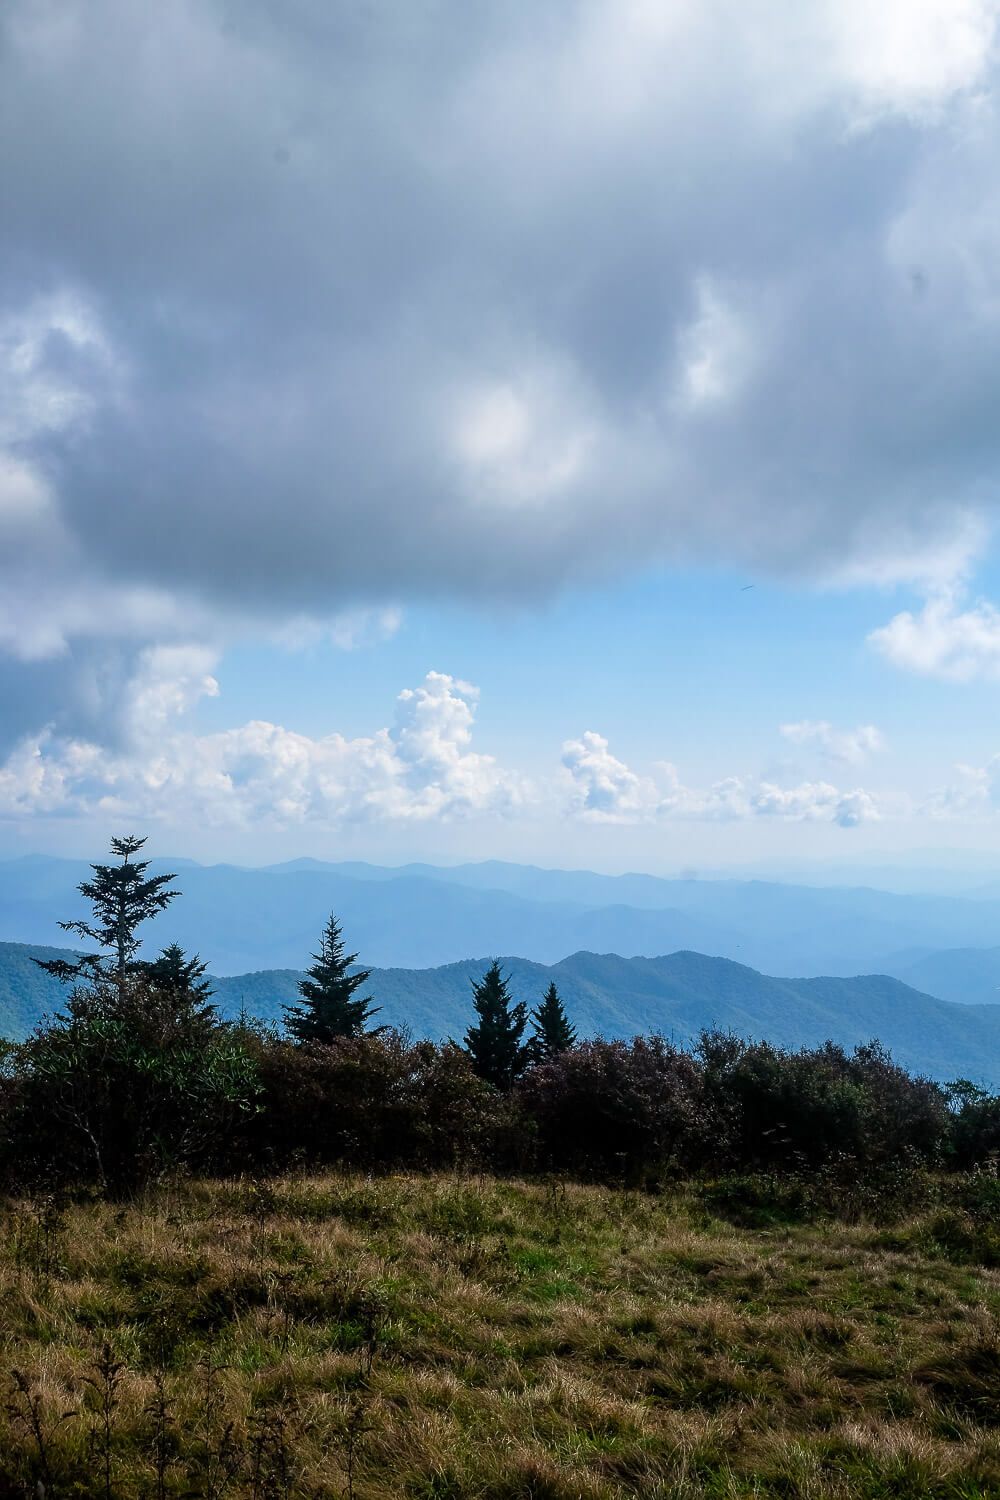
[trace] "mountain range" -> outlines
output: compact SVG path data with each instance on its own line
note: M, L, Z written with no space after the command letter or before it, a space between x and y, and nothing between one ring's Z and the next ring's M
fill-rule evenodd
M771 977L729 960L684 951L657 958L628 958L580 951L550 966L515 957L502 960L514 995L535 1005L553 979L581 1036L627 1037L657 1031L684 1045L693 1042L703 1028L719 1028L793 1047L835 1040L849 1047L878 1038L906 1068L946 1081L961 1075L1000 1089L1000 1007L952 1004L921 993L886 975L789 979ZM467 960L430 969L374 969L365 989L380 1005L377 1022L406 1028L413 1037L461 1038L471 1016L470 983L482 974L488 959ZM43 1014L57 1010L65 990L33 962L34 957L51 957L56 950L0 942L0 1033L20 1040ZM286 969L215 978L216 1001L222 1014L235 1019L241 1011L273 1023L281 1020L283 1004L295 999L300 972Z
M355 862L325 863L307 859L261 869L166 860L154 862L154 869L177 869L182 896L148 929L158 945L174 940L204 956L218 975L305 965L331 909L342 919L347 939L367 965L412 968L441 966L476 954L513 953L539 963L554 963L582 949L649 957L686 949L731 959L772 975L887 973L926 989L919 967L938 952L992 948L1000 938L1000 897L994 888L960 896L893 892L866 887L813 886L755 880L664 879L641 874L609 876L592 872L549 870L496 861L445 867L424 864L390 868ZM90 871L85 862L35 856L0 862L0 940L47 944L61 941L56 920L84 916L87 907L74 888ZM968 962L942 960L933 982L949 986L948 998L997 999L986 980L968 997L961 993Z
M397 867L298 860L261 869L154 860L153 870L176 869L181 896L146 930L154 949L174 940L208 960L222 1010L279 1020L331 910L341 919L348 944L374 972L371 982L386 1021L428 1036L462 1035L468 1017L470 980L483 970L486 955L506 954L516 991L534 1003L552 977L573 1009L581 1034L617 1036L658 1029L685 1041L713 1024L794 1046L830 1038L851 1044L877 1036L906 1064L944 1078L964 1074L1000 1083L1000 1007L1000 896L993 885L951 895L748 880L676 878L543 869L495 861L446 867L423 864ZM33 856L0 864L0 1031L19 1038L59 1002L59 990L30 959L65 941L56 921L88 914L76 887L91 872L87 862Z

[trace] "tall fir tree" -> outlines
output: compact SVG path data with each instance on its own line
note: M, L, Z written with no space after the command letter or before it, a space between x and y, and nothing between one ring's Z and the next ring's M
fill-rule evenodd
M319 953L312 955L314 963L298 987L304 1003L285 1007L285 1026L298 1042L328 1043L342 1037L358 1036L365 1031L367 1022L378 1011L367 997L355 998L355 992L368 980L371 971L348 972L357 959L357 954L345 954L341 926L332 913L323 932Z
M142 964L140 970L154 993L173 1009L177 1018L211 1027L215 1022L217 1008L209 1002L213 992L210 981L205 978L207 967L197 954L189 958L179 943L172 943L163 949L156 959Z
M531 1012L534 1034L529 1044L533 1060L541 1062L549 1061L573 1047L576 1040L575 1028L570 1024L564 1005L554 982L551 982L539 1006Z
M477 1074L502 1091L509 1090L530 1060L528 1049L521 1043L527 1019L527 1009L524 1002L513 1003L508 988L508 977L503 975L498 960L494 960L479 982L472 981L473 998L478 1024L470 1025L465 1035L465 1045Z
M93 915L90 921L77 920L58 923L63 930L84 938L106 951L82 955L76 960L36 960L39 966L66 983L86 979L95 982L112 980L120 996L124 997L128 976L137 969L136 956L142 943L137 931L140 925L166 908L179 892L167 887L176 877L173 873L151 876L147 874L150 861L133 859L146 843L146 837L125 836L112 838L111 851L120 861L115 865L92 864L93 878L81 883L77 888L91 904Z

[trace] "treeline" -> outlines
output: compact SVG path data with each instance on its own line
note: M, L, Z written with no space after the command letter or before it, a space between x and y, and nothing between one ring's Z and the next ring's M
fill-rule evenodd
M795 1052L716 1033L704 1034L691 1052L654 1035L627 1042L579 1041L554 985L534 1008L513 999L497 962L472 986L470 1026L461 1040L435 1045L377 1025L377 1008L332 916L283 1030L217 1015L202 961L171 945L152 961L139 960L139 927L176 897L171 875L150 875L139 838L113 840L117 864L97 865L81 889L92 905L92 921L62 924L97 950L43 965L68 984L64 1010L21 1045L6 1044L0 1076L0 1171L8 1187L79 1186L125 1195L172 1171L263 1174L293 1166L347 1165L367 1170L408 1167L556 1173L649 1187L678 1176L760 1173L871 1184L875 1192L904 1175L945 1168L994 1167L1000 1148L1000 1100L963 1081L947 1088L905 1072L875 1043L848 1053L833 1044Z

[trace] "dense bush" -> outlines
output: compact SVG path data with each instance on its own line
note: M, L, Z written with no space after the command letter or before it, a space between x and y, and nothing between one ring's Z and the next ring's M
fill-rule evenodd
M957 1166L965 1168L989 1162L995 1167L1000 1158L1000 1097L991 1095L966 1080L960 1080L951 1087L950 1094L954 1115L951 1131L951 1147L954 1161Z
M951 1126L947 1091L929 1079L913 1076L896 1063L877 1042L858 1048L848 1060L851 1075L862 1088L865 1105L863 1116L864 1133L860 1145L866 1159L885 1165L912 1154L923 1164L937 1164L945 1151Z
M297 1045L278 1036L262 1034L254 1049L263 1102L263 1113L249 1124L248 1142L250 1159L272 1165L286 1165L297 1161L311 1166L349 1161L365 1168L394 1158L394 1142L409 1132L411 1112L408 1098L406 1049L391 1037L342 1038L325 1045Z
M261 1032L247 1038L261 1087L262 1111L248 1126L247 1142L252 1160L268 1165L286 1165L295 1162L313 1165L348 1164L366 1169L407 1165L423 1167L494 1163L508 1110L498 1093L475 1074L466 1052L454 1045L439 1047L427 1042L410 1046L398 1032L388 1031L357 1037L343 1037L324 1045L295 1045L277 1036Z
M115 1194L131 1191L176 1168L223 1169L235 1161L231 1151L242 1122L258 1108L257 1068L233 1028L218 1024L137 975L126 985L100 983L72 994L65 1013L8 1056L4 1082L3 1155L7 1179L92 1185Z
M537 1162L542 1166L583 1176L633 1180L665 1168L690 1166L704 1154L705 1121L701 1070L690 1054L655 1036L627 1042L587 1041L529 1070L519 1085L516 1101L537 1130Z
M881 1201L904 1202L927 1167L994 1168L1000 1135L1000 1104L974 1090L949 1096L936 1084L910 1076L874 1045L848 1053L832 1045L792 1052L719 1034L705 1035L693 1053L657 1037L584 1042L528 1068L512 1091L499 1090L478 1075L467 1052L454 1044L413 1043L391 1031L299 1045L266 1028L226 1024L138 974L125 986L105 984L76 992L61 1018L0 1058L0 1163L8 1183L81 1184L124 1195L174 1170L267 1172L289 1166L347 1165L370 1171L402 1167L545 1171L637 1187L678 1175L797 1182L804 1212L842 1206L846 1212L870 1214Z
M908 1075L876 1044L860 1047L851 1055L832 1043L791 1053L764 1043L748 1043L730 1034L704 1034L698 1048L707 1113L712 1122L713 1164L721 1168L787 1169L818 1166L839 1158L875 1165L906 1157L927 1165L939 1159L950 1127L946 1095L935 1083Z

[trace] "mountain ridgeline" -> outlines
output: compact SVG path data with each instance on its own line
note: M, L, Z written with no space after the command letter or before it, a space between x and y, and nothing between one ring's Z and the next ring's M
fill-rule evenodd
M581 1037L627 1038L654 1031L687 1046L704 1030L716 1028L790 1047L815 1046L829 1039L849 1047L878 1038L907 1069L944 1081L963 1076L993 1088L1000 1087L1000 1007L952 1004L921 993L886 975L789 979L770 977L731 961L686 951L648 959L580 951L550 966L511 956L502 960L513 994L535 1006L553 981ZM480 978L489 961L484 957L427 969L374 969L363 989L379 1006L378 1022L407 1031L414 1039L459 1037L469 1019L471 984ZM33 957L49 958L68 951L0 942L0 1034L21 1040L44 1015L54 1013L65 1000L65 988L34 965ZM283 1021L285 1007L297 1001L302 971L284 968L211 979L221 1016L236 1020L242 1014L276 1025Z
M1000 900L994 887L963 896L901 894L862 887L816 887L752 880L659 879L643 875L608 876L582 871L546 870L497 862L441 868L421 864L392 869L356 863L325 864L305 860L261 870L169 860L152 862L151 871L179 869L184 900L160 914L150 932L156 945L175 941L208 957L215 975L302 968L330 912L335 910L364 962L382 968L432 968L485 954L510 954L548 965L582 950L650 957L688 950L723 958L778 976L888 974L941 998L989 1003L1000 998L1000 951L988 976L966 992L972 967L957 950L988 950L1000 942ZM83 917L87 907L75 887L90 871L86 863L35 856L0 863L0 941L48 945L60 942L56 920Z

